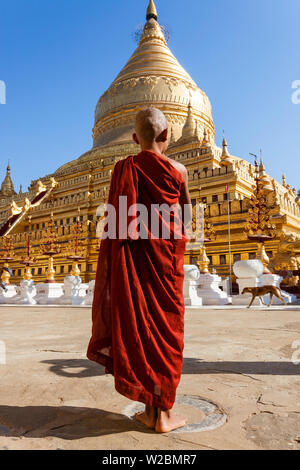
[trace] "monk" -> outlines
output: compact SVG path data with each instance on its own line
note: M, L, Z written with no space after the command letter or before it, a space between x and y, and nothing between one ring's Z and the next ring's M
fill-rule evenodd
M176 390L181 377L184 341L184 301L183 297L184 263L184 254L187 240L185 224L190 221L192 212L188 186L188 175L185 166L163 155L168 147L168 121L160 110L150 107L139 112L136 117L136 129L132 139L141 147L141 152L117 163L112 176L108 203L116 209L116 238L102 237L97 270L92 312L92 334L86 357L105 366L105 372L114 375L115 389L127 398L145 403L145 411L135 416L138 421L159 433L169 432L186 425L186 419L175 414L172 409L176 398ZM124 218L119 218L121 196L127 198L127 205L131 207L124 227ZM139 219L135 204L141 204L148 210L146 219ZM151 213L159 222L158 229L150 227ZM180 217L178 206L185 210L185 218ZM169 237L162 236L168 228Z

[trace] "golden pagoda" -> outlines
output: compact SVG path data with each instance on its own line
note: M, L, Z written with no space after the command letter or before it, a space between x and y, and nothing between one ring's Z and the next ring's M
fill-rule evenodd
M255 187L255 167L244 159L231 155L225 136L221 146L216 145L211 103L209 99L180 64L168 47L163 30L159 24L157 11L154 1L150 0L147 10L145 26L140 36L138 46L124 67L109 87L101 96L96 106L92 149L57 169L55 173L42 178L40 184L46 185L50 178L54 178L57 184L52 191L53 202L45 198L31 213L31 239L33 246L39 247L51 210L54 215L61 252L56 256L56 280L60 282L72 269L72 263L68 256L66 248L72 236L72 226L77 220L78 208L80 208L80 222L86 223L89 228L85 238L85 256L78 266L83 281L87 282L95 278L99 243L96 236L97 207L107 199L111 175L116 162L139 151L139 147L132 141L136 112L148 106L155 106L164 112L169 122L170 136L168 156L183 163L188 169L190 191L193 203L205 203L208 223L213 225L217 237L206 244L206 250L209 261L209 269L214 268L219 275L226 276L229 271L228 206L230 211L231 235L231 262L256 257L257 243L248 239L245 230L248 212ZM271 191L265 196L269 210L270 222L276 226L277 237L265 243L266 254L274 262L283 243L282 236L292 234L296 241L300 239L300 202L296 191L287 184L285 178L282 183L276 181L261 167L261 173ZM26 199L31 200L36 190L37 180L32 182L27 192L17 194L13 191L7 192L10 172L0 196L0 228L6 223L11 207L21 208ZM29 228L24 216L14 228L13 237L15 256L20 260L26 249L26 232ZM48 262L39 256L32 271L35 282L45 282ZM23 277L24 270L20 262L14 260L13 266L15 283ZM200 254L189 250L185 256L186 264L197 263ZM293 266L300 267L300 255L293 253ZM281 267L273 263L274 271Z

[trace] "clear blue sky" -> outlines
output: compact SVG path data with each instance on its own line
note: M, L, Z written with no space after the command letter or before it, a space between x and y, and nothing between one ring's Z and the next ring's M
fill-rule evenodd
M0 105L0 178L1 182L9 159L16 188L22 183L25 190L32 180L50 173L66 162L78 157L92 146L91 133L96 102L114 79L136 47L132 34L136 28L144 22L148 0L1 0L0 29L0 46L1 50L0 79L5 81L7 86L7 105ZM220 145L224 127L230 150L235 155L249 159L249 152L256 153L262 148L267 171L280 181L282 170L286 173L288 184L299 189L300 124L300 106L292 103L292 82L300 79L300 0L156 0L160 23L166 25L171 32L169 46L178 59L211 100L217 133L216 140Z

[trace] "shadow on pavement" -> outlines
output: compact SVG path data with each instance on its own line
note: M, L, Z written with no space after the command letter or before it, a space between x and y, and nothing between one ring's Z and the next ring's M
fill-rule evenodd
M106 411L99 409L74 407L68 406L62 407L40 406L28 406L24 407L6 406L0 406L0 436L19 437L32 438L57 437L62 439L69 440L115 434L133 431L137 431L145 433L153 433L154 431L149 430L139 423L132 421L120 414Z
M300 374L300 364L296 365L291 362L240 362L236 361L228 362L206 362L201 359L193 358L184 358L182 374L202 374L225 373L232 373L250 375L292 375L296 376Z
M65 377L76 378L84 378L97 376L101 376L105 375L104 367L101 366L87 359L54 359L48 360L41 361L41 363L50 364L49 371L57 375ZM74 369L83 369L79 371Z
M250 375L270 375L295 376L300 375L300 364L296 365L291 362L245 362L233 361L207 362L201 359L195 358L184 358L183 365L182 374L203 374L232 373ZM49 371L60 376L72 378L85 378L106 375L103 367L91 361L83 359L54 359L42 361L42 363L50 364Z

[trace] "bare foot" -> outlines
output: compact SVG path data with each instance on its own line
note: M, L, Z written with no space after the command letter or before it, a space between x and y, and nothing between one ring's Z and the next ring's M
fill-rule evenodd
M158 409L158 415L155 427L155 431L159 433L166 433L182 427L186 425L187 421L187 419L179 416L174 413L174 412L170 410L164 411L160 409Z
M136 420L137 420L143 424L148 428L151 429L155 429L155 427L157 419L157 408L150 406L146 405L145 410L144 412L136 413L135 416Z

